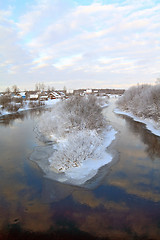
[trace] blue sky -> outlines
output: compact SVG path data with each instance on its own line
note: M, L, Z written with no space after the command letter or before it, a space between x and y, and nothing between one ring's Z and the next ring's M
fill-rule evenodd
M149 0L128 0L124 1L116 0L94 0L28 0L24 1L16 0L0 0L0 91L4 90L9 86L16 84L22 89L34 89L36 83L42 82L47 86L49 85L61 90L65 85L68 89L87 88L127 88L138 83L154 83L156 78L160 77L160 5L159 1Z

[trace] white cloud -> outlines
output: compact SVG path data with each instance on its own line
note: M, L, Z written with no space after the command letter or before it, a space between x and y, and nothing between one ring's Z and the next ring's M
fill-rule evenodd
M57 62L52 65L59 69L63 69L69 67L70 67L76 64L76 62L82 59L82 55L80 54L76 54L78 55L75 55L68 57L61 58L57 61L59 62Z
M91 88L94 78L94 87L102 87L100 81L119 86L121 77L123 86L128 84L127 81L131 84L139 82L141 77L142 81L150 81L159 74L160 36L159 28L160 26L160 17L159 12L160 8L160 4L153 4L154 1L136 1L124 1L123 4L118 3L112 4L93 3L87 6L81 6L77 4L73 4L72 0L68 1L60 0L39 0L27 8L26 12L19 17L19 21L15 23L11 17L11 10L2 12L2 16L0 28L0 51L2 58L0 62L1 71L4 79L13 80L13 75L15 75L15 80L19 85L23 76L24 82L27 80L26 84L32 84L39 80L51 82L51 76L54 76L56 87L60 87L62 82L66 81L65 85L69 84L70 88L87 86Z

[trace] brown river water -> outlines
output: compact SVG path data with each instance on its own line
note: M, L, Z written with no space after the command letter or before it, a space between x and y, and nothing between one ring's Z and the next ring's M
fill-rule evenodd
M30 156L35 148L50 149L51 146L47 143L43 143L38 140L33 130L38 117L44 110L34 110L6 116L0 118L0 240L13 239L54 239L63 240L68 239L73 240L83 239L130 240L134 239L155 240L160 240L160 138L154 135L146 129L144 124L136 122L129 117L113 113L114 105L114 100L111 100L110 106L104 109L105 116L110 120L110 124L116 129L118 133L116 138L109 150L113 155L113 164L108 168L107 166L101 169L96 177L90 181L85 187L78 187L64 184L45 178L42 170L37 166L35 162L30 161ZM45 150L47 159L47 151Z

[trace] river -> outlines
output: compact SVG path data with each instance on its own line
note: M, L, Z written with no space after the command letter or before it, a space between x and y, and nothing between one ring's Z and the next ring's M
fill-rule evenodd
M126 116L118 115L113 112L115 101L113 98L108 108L104 108L104 113L109 120L111 125L117 130L117 138L113 143L109 150L113 155L113 163L110 168L106 167L102 168L96 177L84 187L78 187L64 184L45 178L42 170L33 162L29 160L32 153L36 147L46 148L46 145L38 140L33 130L38 117L44 110L35 110L1 117L0 120L0 226L0 239L64 239L88 239L124 240L139 239L159 239L160 235L160 138L154 135L146 129L144 124L137 122Z

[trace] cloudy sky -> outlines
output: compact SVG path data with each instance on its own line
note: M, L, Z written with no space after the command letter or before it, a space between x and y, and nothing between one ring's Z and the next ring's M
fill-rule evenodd
M63 89L65 85L68 89L87 88L127 88L131 85L139 83L154 83L156 78L160 77L160 1L152 0L55 0L0 0L0 91L5 90L7 86L11 86L15 84L21 89L34 89L36 83L43 82L46 86L50 85L58 89Z

